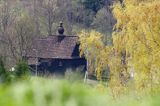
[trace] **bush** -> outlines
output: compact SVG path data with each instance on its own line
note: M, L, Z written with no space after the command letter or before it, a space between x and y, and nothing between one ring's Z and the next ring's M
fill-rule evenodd
M25 61L23 60L22 60L18 62L15 68L15 74L17 78L23 78L27 77L31 74L30 71L29 67Z
M0 60L0 82L5 82L6 81L7 73L5 68L4 63L1 57Z
M7 83L7 84L12 82L13 80L14 82L15 75L14 77L14 72L8 71L5 67L4 61L2 57L0 59L0 83Z

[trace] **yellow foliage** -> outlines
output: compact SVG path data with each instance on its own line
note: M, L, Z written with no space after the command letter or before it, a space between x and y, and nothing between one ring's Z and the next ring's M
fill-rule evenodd
M117 31L113 35L113 40L114 48L119 55L122 51L126 51L126 52L128 63L127 68L128 66L128 71L132 66L133 68L136 76L135 77L135 81L137 88L137 89L150 87L151 89L154 85L158 85L160 82L160 30L160 1L158 0L126 0L124 3L125 7L120 7L120 5L116 4L113 11L114 15L117 19L117 23L116 27Z
M116 95L126 90L130 81L132 83L134 90L138 90L145 91L144 89L148 90L146 89L152 90L155 88L160 87L160 0L125 0L123 6L120 4L115 4L113 7L113 14L117 20L117 24L115 26L115 31L112 36L113 38L113 46L105 46L102 41L102 35L95 31L88 32L82 31L80 35L80 39L81 47L80 45L81 55L84 53L86 58L88 59L89 67L90 65L89 71L91 70L96 73L98 79L101 79L102 73L104 69L108 66L110 70L110 80L109 85L112 90Z
M84 54L88 61L88 66L89 66L88 68L90 69L88 69L90 73L96 73L96 70L99 70L100 67L97 67L96 69L96 64L97 62L95 61L98 61L98 57L102 49L103 50L105 47L102 41L102 37L103 37L101 33L94 31L89 32L83 31L80 33L80 44L81 42L80 49L80 55L83 56L83 54ZM97 75L99 75L98 73Z

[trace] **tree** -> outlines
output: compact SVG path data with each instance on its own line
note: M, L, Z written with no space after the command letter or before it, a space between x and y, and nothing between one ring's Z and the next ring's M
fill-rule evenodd
M149 91L153 91L157 90L160 86L160 58L160 36L159 38L160 31L159 26L160 28L159 20L160 22L160 13L159 15L160 7L160 0L145 0L147 1L139 0L126 0L122 6L120 3L114 5L113 11L114 15L117 20L117 23L115 27L115 30L112 36L113 38L113 44L109 46L109 45L105 46L100 38L101 34L90 32L92 33L85 32L81 33L80 40L81 45L80 47L81 53L84 53L86 58L88 59L90 67L95 66L91 69L96 72L98 78L101 78L104 69L108 66L110 70L110 79L108 84L115 97L129 90L141 91L142 92ZM132 89L127 89L131 87L132 85ZM95 63L91 65L90 63Z
M105 5L106 1L107 0L80 0L78 1L84 5L86 9L89 9L95 12L95 13Z
M41 15L42 20L41 18L41 20L46 27L48 35L52 35L53 34L52 27L53 29L53 24L55 20L56 14L57 8L58 10L57 4L57 0L46 0L44 1L43 1L40 8L39 7L40 10L39 11Z
M96 17L95 17L93 22L92 25L94 27L97 29L98 29L102 32L106 32L111 33L114 25L115 23L115 21L112 15L112 11L111 10L106 8L102 8L101 11L100 9L96 15Z
M19 9L15 6L11 6L11 4L7 1L4 1L0 2L0 12L1 10L0 15L0 43L1 47L0 50L1 48L0 52L2 56L3 55L8 61L11 57L12 58L15 60L17 59L17 55L15 50L14 39L13 40L14 34L13 36L14 29L14 25L18 16L19 12Z
M15 48L17 55L18 53L18 59L23 59L23 55L25 58L26 54L26 51L30 49L31 49L32 41L33 41L32 38L33 40L35 35L36 37L36 32L35 28L36 30L35 26L37 25L35 25L33 20L29 17L28 12L27 14L24 10L16 21L14 31L14 36L15 36L14 40L16 41L15 45L16 49Z
M103 42L102 43L102 39L103 35L101 33L94 31L89 32L85 31L82 31L80 34L80 53L82 57L84 55L86 57L88 65L88 69L87 69L89 72L89 74L94 74L94 72L99 80L101 79L101 74L100 70L98 73L98 69L99 67L97 66L98 58L99 54L105 49L105 46Z
M123 2L125 6L121 6L120 4L116 4L114 7L114 15L117 19L116 30L113 35L113 41L114 49L116 53L117 56L120 57L122 53L126 52L125 57L126 57L125 61L126 59L127 72L134 71L135 76L135 83L136 89L142 90L144 89L148 89L153 90L153 88L158 86L160 82L159 75L160 77L160 71L159 73L160 68L160 64L159 57L160 55L158 51L160 51L160 42L159 35L160 29L159 31L160 23L159 25L160 17L160 13L159 15L160 8L160 4L159 0L126 0Z
M105 35L106 35L105 38L105 40L104 40L106 44L111 44L111 39L112 39L111 37L114 25L115 25L116 21L113 16L112 14L112 10L108 7L106 7L101 9L97 12L97 13L95 18L94 19L92 23L92 28L93 28L98 31L99 31Z

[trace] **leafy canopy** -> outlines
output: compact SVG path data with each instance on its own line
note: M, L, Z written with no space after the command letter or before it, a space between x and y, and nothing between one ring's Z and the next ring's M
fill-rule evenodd
M113 46L105 46L101 39L103 35L99 33L94 31L89 32L82 32L80 38L81 46L81 50L85 55L89 62L88 62L90 67L92 62L93 65L94 63L92 71L95 71L98 78L101 78L102 73L107 65L110 70L110 80L109 85L117 95L122 92L128 90L126 89L129 85L129 81L134 88L134 90L149 91L147 90L153 91L159 88L160 82L160 36L159 38L160 32L160 0L126 0L121 4L115 4L113 7L113 14L117 20L117 24L116 24L114 33L112 34L113 42Z

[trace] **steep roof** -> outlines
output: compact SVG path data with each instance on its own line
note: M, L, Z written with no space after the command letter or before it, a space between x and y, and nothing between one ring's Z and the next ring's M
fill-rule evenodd
M27 54L26 57L30 57L32 58L36 57L43 58L52 58L63 59L67 59L80 58L79 55L79 51L78 36L62 36L58 35L60 36L50 36L43 38L35 39L33 42L33 44L30 50L28 50L26 54Z

